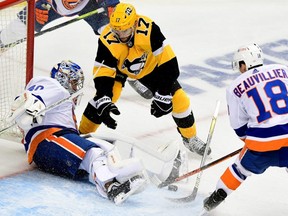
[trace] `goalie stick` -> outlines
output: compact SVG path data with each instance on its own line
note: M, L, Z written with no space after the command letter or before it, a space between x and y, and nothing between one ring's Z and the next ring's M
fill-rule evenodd
M129 144L150 155L161 161L165 162L169 162L170 161L176 157L179 151L179 147L177 143L176 142L170 143L165 143L160 146L157 150L155 148L155 150L150 147L146 145L143 145L143 143L139 142L134 138L125 136L126 135L121 135L114 132L112 133L111 133L107 131L105 132L96 133L98 134L92 133L81 136L86 138L93 137L97 139L100 139L105 140L111 143L113 143L116 141L120 141ZM161 154L161 153L165 153L166 154Z
M62 99L48 106L44 109L39 112L34 116L35 118L48 111L58 106L67 101L73 100L75 98L83 94L85 90L85 88L83 88L78 91L72 94L68 97ZM12 121L11 124L4 128L0 130L0 135L6 131L7 130L11 128L16 125L16 123L13 119L13 123Z
M41 31L34 34L34 37L37 37L42 35L48 32L50 32L60 28L68 25L86 18L91 16L97 14L101 13L105 11L103 7L102 7L95 10L89 12L85 14L79 16L75 18L65 22L59 24L47 29ZM22 43L26 41L26 38L22 38L12 43L6 45L2 48L7 50L12 47Z
M208 151L211 141L214 131L219 111L220 103L219 99L216 104L216 106L214 114L212 118L212 119L209 130L206 143L206 147L203 155L201 160L200 167L204 166L204 165L206 161ZM196 180L195 185L191 194L186 197L178 198L167 198L170 200L176 202L187 202L194 201L197 195L203 170L201 170L200 172L199 170Z

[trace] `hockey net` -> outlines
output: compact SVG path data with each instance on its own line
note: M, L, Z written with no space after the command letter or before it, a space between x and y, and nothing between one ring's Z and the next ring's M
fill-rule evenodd
M11 124L6 121L7 117L9 114L11 104L16 96L23 91L26 84L33 76L33 65L34 43L34 19L35 1L11 0L0 0L0 72L1 76L0 91L0 138L20 138L21 134L16 126L6 129ZM1 37L1 32L4 32L13 21L20 18L17 14L25 7L27 8L26 12L21 15L21 19L27 24L22 26L26 28L24 37L5 44L3 41L4 36ZM18 29L14 29L16 35Z

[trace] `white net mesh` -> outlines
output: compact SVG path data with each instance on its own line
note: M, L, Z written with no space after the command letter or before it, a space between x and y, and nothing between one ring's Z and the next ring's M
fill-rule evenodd
M18 127L13 127L8 130L2 131L5 128L11 124L6 122L7 117L9 113L11 102L14 100L15 96L22 92L25 86L26 80L26 44L25 39L22 41L17 40L17 43L4 44L0 42L1 51L0 52L0 72L1 76L0 91L0 129L1 133L0 136L3 137L9 136L10 137L17 137L21 136L17 128ZM5 9L0 9L0 31L2 31L8 27L12 21L17 20L17 13L24 8L26 3L22 3ZM22 18L26 19L26 13ZM0 39L1 41L1 34Z

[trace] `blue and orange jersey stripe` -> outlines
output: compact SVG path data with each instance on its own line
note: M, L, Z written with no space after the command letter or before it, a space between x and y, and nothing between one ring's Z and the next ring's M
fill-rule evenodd
M285 125L277 125L272 127L266 128L248 128L245 143L248 149L261 152L269 151L278 150L283 147L288 147L288 124L283 124Z
M41 131L38 131L38 133L36 133L34 138L33 138L32 142L24 145L28 145L27 154L28 158L28 162L29 164L33 162L33 157L40 142L41 143L44 139L45 141L45 138L50 136L54 133L59 131L63 129L60 128L48 128L50 129L45 129Z
M81 148L77 145L71 141L67 139L64 137L58 137L54 135L52 135L46 138L46 140L50 142L52 142L58 145L64 149L68 151L72 154L79 158L79 159L83 160L84 157L86 153L86 151Z
M28 158L28 163L32 163L33 161L33 157L39 144L40 143L44 140L47 139L47 141L51 141L55 140L56 142L54 143L58 142L57 137L53 135L55 133L59 131L69 130L71 133L75 132L75 134L79 134L77 130L72 128L65 128L61 126L54 126L56 125L51 126L47 125L49 126L39 126L32 129L26 134L25 139L25 143L24 143ZM81 158L82 156L83 158L83 153L76 148L72 146L76 144L71 144L72 148L70 145L64 144L68 141L64 142L63 147L66 149L72 150L72 153L75 149L75 154Z

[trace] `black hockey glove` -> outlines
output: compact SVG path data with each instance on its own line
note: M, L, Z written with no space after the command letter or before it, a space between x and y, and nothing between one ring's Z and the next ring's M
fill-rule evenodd
M151 106L151 115L153 115L158 118L171 112L172 110L172 96L170 95L161 95L157 92L156 92L153 98L153 100Z
M111 102L111 98L107 96L104 96L95 101L93 100L90 101L90 104L96 108L97 112L97 114L102 122L108 127L112 129L116 129L117 125L117 122L110 116L110 112L116 115L120 115L120 113L118 109L115 104Z

